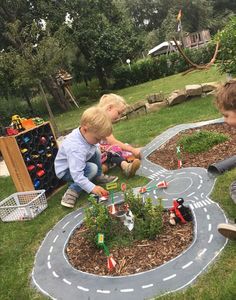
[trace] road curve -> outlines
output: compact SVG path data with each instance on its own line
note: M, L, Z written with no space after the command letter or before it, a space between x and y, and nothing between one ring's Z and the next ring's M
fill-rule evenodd
M125 298L130 300L135 299L144 299L183 289L194 281L208 266L214 260L224 247L227 239L217 233L217 224L227 222L224 213L217 203L214 202L208 197L214 185L215 178L210 176L204 168L185 168L173 171L169 171L147 160L147 156L173 136L182 130L189 128L202 126L206 124L218 122L222 120L212 120L214 121L179 125L168 130L157 137L143 149L143 159L139 174L147 177L151 180L148 185L152 185L162 180L168 181L168 189L157 189L143 195L143 197L151 197L155 201L161 196L164 207L171 207L174 198L182 197L191 209L194 217L195 231L194 241L188 249L180 255L163 265L148 271L127 276L114 277L93 275L74 269L69 263L65 254L65 250L68 240L75 229L83 222L84 212L82 208L72 212L58 222L45 238L37 252L32 273L32 283L39 291L53 299L69 300L80 299L107 299L120 300ZM123 201L121 193L117 193L114 198L115 202Z

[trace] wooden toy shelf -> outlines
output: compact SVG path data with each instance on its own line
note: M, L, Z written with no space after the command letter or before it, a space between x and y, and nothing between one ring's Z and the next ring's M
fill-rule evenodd
M50 194L63 184L56 176L54 169L54 162L58 149L57 141L50 122L45 122L43 124L22 132L14 136L0 137L0 150L16 188L18 192L30 191L35 190L45 189L48 196Z

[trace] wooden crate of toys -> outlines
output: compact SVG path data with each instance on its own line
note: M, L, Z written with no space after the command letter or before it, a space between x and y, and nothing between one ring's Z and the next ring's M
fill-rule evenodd
M18 192L46 189L46 195L50 195L54 191L62 185L62 181L56 177L54 169L54 163L55 157L58 151L58 145L50 122L43 122L41 125L35 126L27 130L21 129L21 132L15 135L6 136L0 137L0 150L16 188Z

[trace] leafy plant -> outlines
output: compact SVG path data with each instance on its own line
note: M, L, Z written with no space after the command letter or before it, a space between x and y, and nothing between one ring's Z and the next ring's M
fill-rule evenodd
M125 195L125 201L129 206L135 217L135 221L134 225L133 236L135 240L148 239L155 239L156 235L161 233L163 225L162 215L163 211L163 207L162 204L161 199L158 199L158 204L154 205L151 198L147 198L144 203L140 196L135 196L132 191L128 191Z
M190 135L188 134L187 134L181 137L177 144L179 146L186 152L195 154L196 153L200 153L206 151L210 149L215 145L222 143L228 140L229 140L229 136L220 133L208 131L200 131Z

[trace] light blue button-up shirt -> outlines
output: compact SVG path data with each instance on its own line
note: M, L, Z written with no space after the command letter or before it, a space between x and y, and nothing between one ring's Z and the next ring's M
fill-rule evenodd
M95 186L88 178L84 176L84 170L87 162L95 153L97 146L92 144L89 144L86 140L82 135L79 128L75 129L69 134L65 138L60 146L54 163L55 169L56 174L58 178L62 178L65 174L67 169L69 169L74 182L78 184L82 189L89 193L92 191Z

